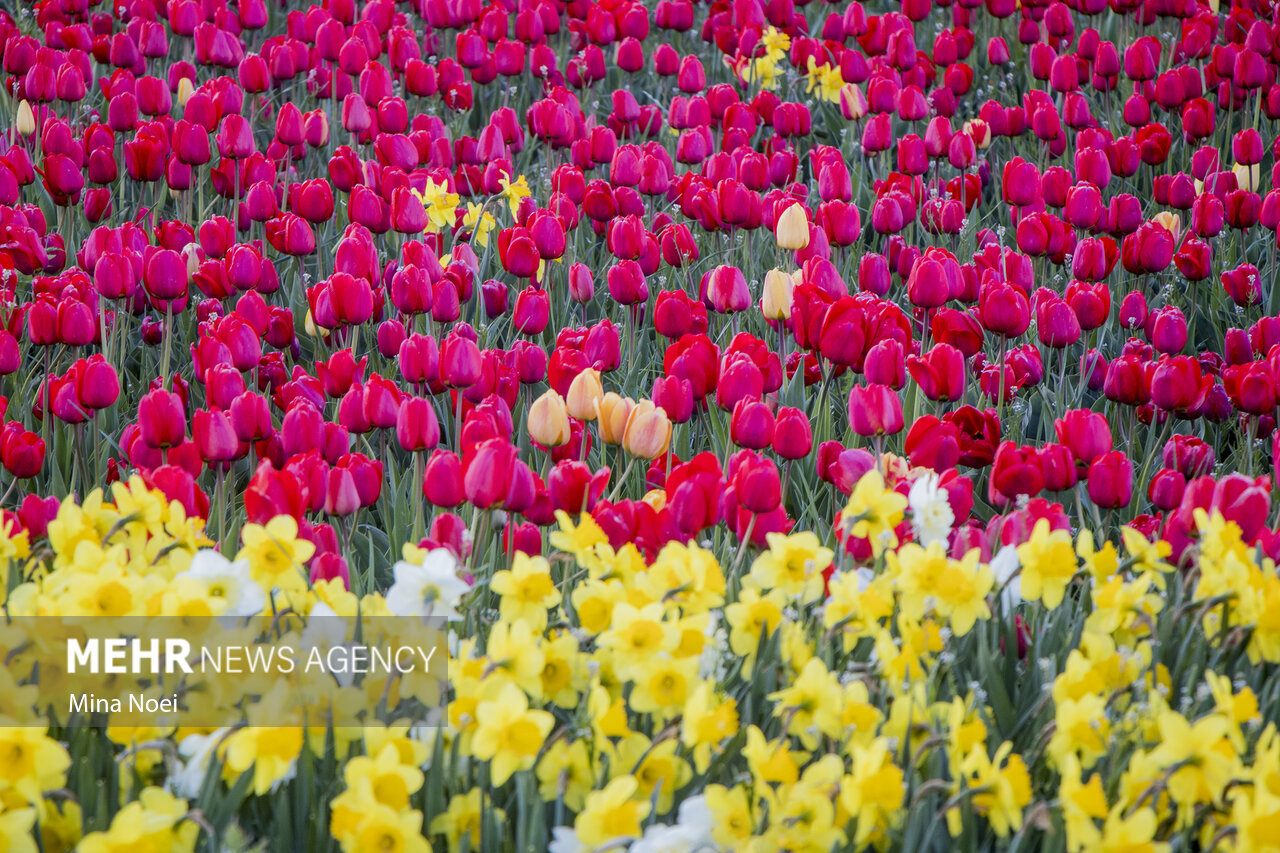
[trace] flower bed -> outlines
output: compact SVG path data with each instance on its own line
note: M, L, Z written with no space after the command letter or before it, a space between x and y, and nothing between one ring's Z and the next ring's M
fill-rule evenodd
M0 637L0 840L12 851L733 851L868 850L1264 851L1280 847L1280 585L1275 480L1280 330L1276 11L1256 2L818 4L813 2L333 0L299 9L260 0L133 0L115 5L43 0L0 14L0 115L0 554L8 572ZM321 654L324 674L176 672L174 661L240 643L276 654ZM199 644L140 673L137 642ZM382 639L397 671L353 670ZM128 641L133 667L98 666Z

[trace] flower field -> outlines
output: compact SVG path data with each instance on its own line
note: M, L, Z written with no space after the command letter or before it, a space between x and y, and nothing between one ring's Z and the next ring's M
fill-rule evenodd
M0 638L0 852L239 853L990 851L1261 853L1280 850L1280 471L1280 6L1253 0L977 0L828 3L787 0L328 0L308 6L276 0L20 0L0 5L0 559L6 572ZM165 623L352 649L369 618L445 627L447 686L404 674L385 683L339 674L296 695L265 678L203 687L167 672L148 688L198 705L200 720L57 708L48 690L114 691L122 682L47 654L74 619L132 638Z

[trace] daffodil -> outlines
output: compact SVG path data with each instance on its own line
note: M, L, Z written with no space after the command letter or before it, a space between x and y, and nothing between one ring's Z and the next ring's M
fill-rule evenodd
M507 202L513 219L517 219L520 201L532 195L525 176L521 175L513 182L508 175L504 175L499 178L500 194Z
M817 536L809 531L791 534L769 533L766 537L769 547L754 560L747 581L765 590L780 589L790 598L806 603L817 600L823 593L823 571L832 563L834 552L822 546Z
M1038 520L1027 543L1017 546L1017 554L1022 566L1021 589L1023 597L1030 601L1042 600L1046 608L1053 609L1061 605L1067 586L1078 571L1078 560L1069 532L1062 530L1051 530L1047 519Z
M427 232L440 233L447 228L455 226L457 210L460 200L459 194L449 191L447 182L437 182L428 177L422 190L413 190L422 203L428 219Z
M542 557L531 557L521 552L516 552L511 569L498 571L493 576L489 585L491 590L500 596L500 616L509 621L524 619L534 629L540 631L547 625L547 610L557 607L561 600L561 594L555 584L548 561Z
M587 796L584 808L575 821L574 826L579 841L590 850L620 839L637 838L642 834L641 821L649 814L651 807L649 802L639 797L639 784L633 776L625 775L614 779L601 790L594 791Z
M840 91L845 82L838 66L833 66L828 63L818 64L814 56L809 55L807 65L807 92L812 93L817 90L819 97L831 103L839 103Z
M490 776L493 785L502 785L515 772L531 768L554 724L554 719L549 712L529 708L526 694L513 684L507 684L493 700L480 703L477 708L478 726L472 741L472 749L477 758L491 761Z
M234 559L247 561L254 579L267 591L277 587L285 590L304 588L307 580L303 567L315 552L314 544L299 537L298 523L291 516L277 516L263 525L249 523L243 528L241 534L242 547Z
M840 522L851 537L868 539L875 555L880 555L885 549L898 545L895 527L904 519L904 511L908 504L907 498L895 491L887 489L882 475L874 469L865 474L857 483L840 518Z
M470 201L467 206L467 210L463 217L463 226L471 231L472 236L471 242L487 248L489 244L490 234L496 226L496 220L492 214L483 208L485 206Z

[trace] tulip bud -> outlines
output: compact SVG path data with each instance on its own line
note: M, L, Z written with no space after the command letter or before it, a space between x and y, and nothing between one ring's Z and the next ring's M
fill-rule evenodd
M782 407L777 412L774 425L772 444L774 452L782 458L792 460L804 458L811 451L813 443L811 425L808 417L801 409L790 407Z
M593 368L587 368L580 372L573 380L567 392L565 403L569 415L579 420L586 421L594 420L597 414L597 404L604 395L599 371Z
M179 105L185 108L188 101L194 93L194 84L190 77L183 76L179 81L177 92L177 100Z
M778 217L775 229L775 235L778 246L785 250L800 250L806 248L809 243L809 223L803 207L797 203L789 205Z
M571 427L565 401L554 389L549 389L531 404L527 422L530 435L535 442L546 447L557 447L568 443L571 437Z
M795 284L792 277L778 269L771 269L766 274L763 285L762 312L766 319L775 320L789 319L792 313L793 295Z
M29 102L24 98L19 104L15 118L15 129L19 135L26 136L33 134L36 129L36 122L33 110Z
M672 424L665 411L647 399L636 404L628 416L624 431L623 444L626 451L632 455L645 459L654 459L667 451L672 431Z
M730 435L733 442L742 447L757 450L769 447L772 442L775 423L774 414L765 403L745 398L735 403L730 422Z
M608 392L596 401L596 418L601 441L610 445L620 445L623 441L628 418L636 402L628 397L624 397L614 392Z
M435 451L427 462L422 485L423 493L429 503L435 506L450 508L458 506L465 498L463 491L463 473L459 457L451 451L441 449Z
M903 427L903 416L900 398L897 393L887 386L873 384L865 386L855 386L851 389L848 405L850 427L857 434L864 437L899 433Z

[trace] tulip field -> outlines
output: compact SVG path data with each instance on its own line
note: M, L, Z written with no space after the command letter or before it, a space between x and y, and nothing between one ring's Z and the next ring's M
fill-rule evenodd
M1280 853L1280 241L1280 4L1209 0L321 0L17 0L0 5L0 569L0 852L221 853L1036 851L1063 853ZM338 671L296 703L265 677L198 690L169 667L149 685L198 705L200 719L59 707L47 690L116 690L122 680L45 655L62 633L19 629L92 618L122 642L165 623L352 649L372 617L443 626L448 679L421 718L394 711L424 688L404 671L382 685Z

